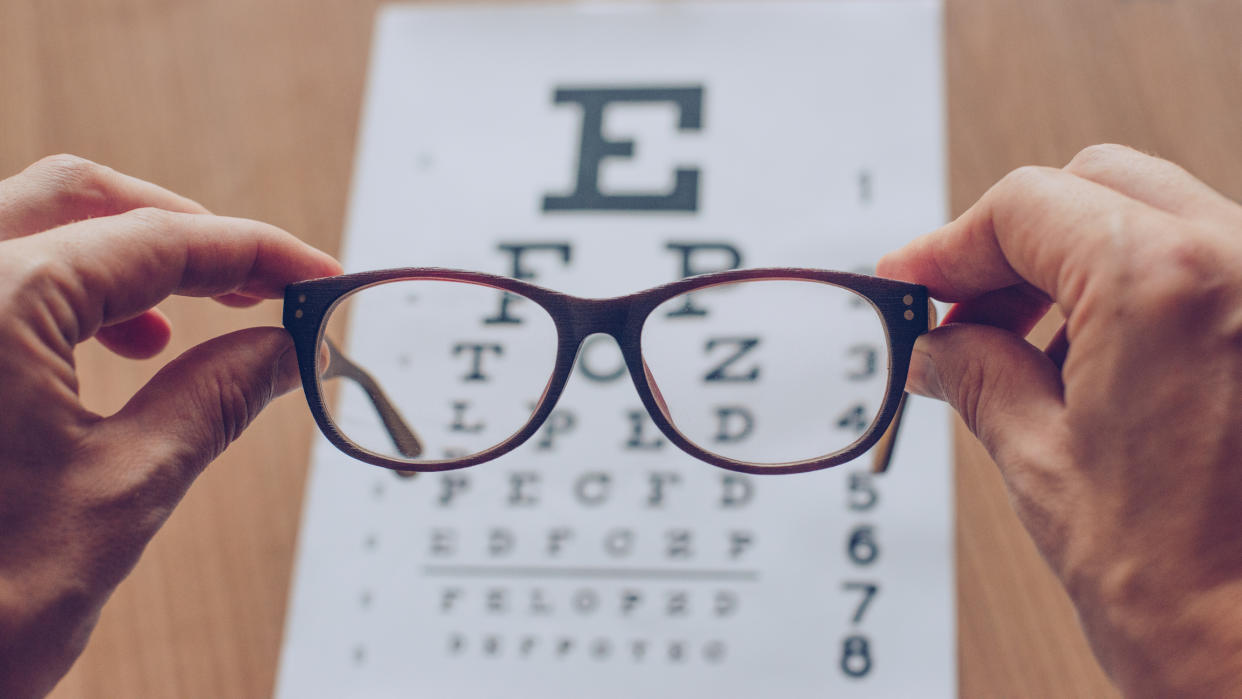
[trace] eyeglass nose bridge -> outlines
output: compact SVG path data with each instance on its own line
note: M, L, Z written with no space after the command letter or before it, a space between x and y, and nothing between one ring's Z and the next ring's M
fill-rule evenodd
M658 428L664 435L683 448L684 438L674 428L664 399L641 354L641 329L647 315L656 304L641 293L605 299L567 298L566 316L569 321L561 333L568 333L569 337L562 336L562 343L571 345L573 358L568 370L555 387L555 398L559 398L559 394L572 371L578 367L578 360L588 339L596 335L610 335L616 343L624 364L624 373L628 374L640 400Z
M568 297L565 317L567 321L560 329L562 349L571 349L572 362L569 369L572 372L589 339L597 335L610 336L616 344L624 364L624 369L636 382L646 383L645 369L641 357L638 335L644 314L634 302L634 295L610 298L596 299ZM642 386L636 386L641 394L644 390Z
M572 339L579 347L590 335L601 334L611 335L624 349L625 342L624 337L632 315L631 297L616 297L603 299L573 298L569 299L568 316Z
M567 321L560 327L562 350L569 349L569 364L555 387L555 397L559 398L560 391L572 372L579 367L579 360L588 340L597 335L610 336L615 342L623 361L623 370L632 380L640 398L651 412L650 399L667 420L667 410L662 397L651 379L649 371L641 356L639 336L643 319L646 315L639 294L619 297L599 299L567 297L564 317Z

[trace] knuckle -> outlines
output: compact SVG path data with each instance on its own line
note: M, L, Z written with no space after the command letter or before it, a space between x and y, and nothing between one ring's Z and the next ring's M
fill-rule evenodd
M58 154L42 158L27 170L43 180L53 195L57 206L72 210L92 206L97 207L106 206L112 199L109 177L110 169L84 158L69 154Z
M1005 194L1017 192L1023 192L1043 185L1056 175L1056 169L1043 166L1025 165L1010 171L999 181L995 189L1000 193Z
M217 453L223 451L224 447L236 440L255 417L259 409L256 401L234 380L225 379L217 382L218 407L219 423L222 428L222 444Z
M272 386L258 385L233 371L225 369L205 372L196 387L196 394L199 398L197 414L203 416L199 426L204 432L195 440L202 448L199 457L202 461L200 468L220 454L248 427L272 396Z
M1215 273L1219 253L1210 242L1197 236L1179 236L1168 240L1163 250L1157 249L1158 254L1166 261L1166 266L1186 276L1194 277Z
M102 167L90 160L69 153L62 153L43 157L30 166L28 170L46 174L55 175L67 178L72 178L90 175Z
M38 285L57 272L62 262L52 254L42 249L33 249L28 247L20 254L8 255L0 259L0 278L4 280L5 298L10 299L23 296L25 292Z
M1172 314L1184 315L1188 312L1205 312L1214 309L1221 301L1227 285L1223 275L1220 252L1207 241L1197 236L1177 236L1149 245L1129 258L1128 278L1132 281L1126 303L1145 314L1162 317Z
M22 253L5 257L0 263L0 308L7 317L19 317L36 326L41 326L40 320L55 320L57 326L64 326L72 320L72 312L80 300L73 283L73 275L65 260L43 249L28 247ZM39 317L31 316L36 311Z
M1047 199L1047 195L1055 186L1056 178L1062 177L1064 173L1054 168L1027 165L1012 170L999 180L983 197L992 213L997 227L1006 229L1024 225L1018 218L1027 219L1036 216L1041 217L1051 215L1052 211L1038 204ZM1025 224L1031 224L1028 219Z
M1071 160L1065 169L1071 172L1078 174L1106 171L1118 166L1120 160L1134 153L1133 149L1119 144L1106 143L1089 146L1079 151Z
M131 210L122 215L135 225L156 229L165 229L175 224L180 214L156 207L140 207Z
M956 393L951 400L968 429L986 444L988 436L980 433L981 425L979 419L982 402L987 394L988 373L983 359L975 356L963 357L958 375L954 379L955 386L952 390Z

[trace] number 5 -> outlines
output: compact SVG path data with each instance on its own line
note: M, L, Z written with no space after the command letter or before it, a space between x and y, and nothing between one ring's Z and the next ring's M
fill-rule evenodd
M856 511L865 511L870 509L878 503L878 493L873 484L871 474L858 472L852 472L850 476L848 505L849 509Z

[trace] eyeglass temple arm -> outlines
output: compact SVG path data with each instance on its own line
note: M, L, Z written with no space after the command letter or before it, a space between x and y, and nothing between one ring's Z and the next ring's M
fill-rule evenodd
M901 423L908 394L904 392L892 419L885 431L874 447L871 473L884 473L888 469L894 450L897 434ZM928 331L936 328L938 321L938 313L932 301L928 298Z
M346 378L355 382L366 394L381 419L384 426L398 451L407 458L415 458L423 454L423 445L412 428L407 424L391 401L370 374L346 357L340 349L329 338L324 338L328 351L328 365L322 375L323 379Z

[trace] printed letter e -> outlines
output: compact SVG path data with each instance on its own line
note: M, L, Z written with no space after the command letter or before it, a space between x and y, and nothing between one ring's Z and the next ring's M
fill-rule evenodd
M633 156L635 143L631 140L607 140L603 134L603 113L608 104L616 102L640 103L673 102L679 110L678 131L696 131L701 128L703 91L702 86L686 87L562 88L555 90L554 103L576 102L581 106L583 115L576 189L568 196L546 195L543 202L543 211L647 211L692 212L698 209L699 173L698 169L678 168L675 172L675 186L670 193L607 195L598 190L600 163L606 158L628 158Z

